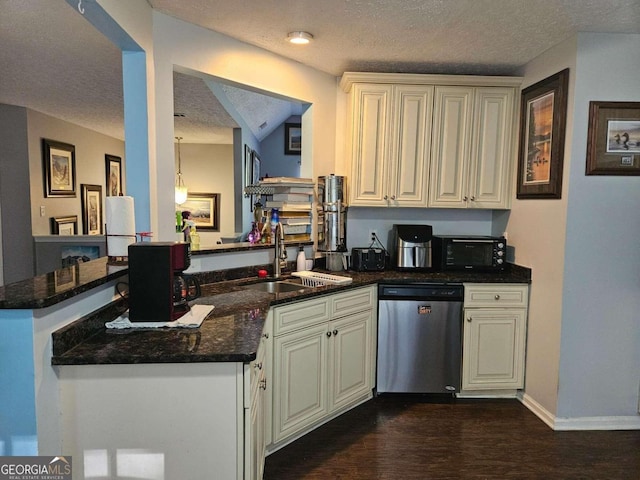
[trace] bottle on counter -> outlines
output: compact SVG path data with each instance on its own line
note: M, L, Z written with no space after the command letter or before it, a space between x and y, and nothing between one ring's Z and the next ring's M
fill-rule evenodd
M199 250L200 248L200 236L198 232L197 233L196 228L195 224L192 228L191 226L190 238L191 246L191 250Z
M298 272L307 270L306 269L306 258L303 246L300 246L299 249L296 260L296 269Z

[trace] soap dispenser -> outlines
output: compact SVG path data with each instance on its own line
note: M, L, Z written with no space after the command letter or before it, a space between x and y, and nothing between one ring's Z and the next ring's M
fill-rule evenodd
M299 249L296 260L296 267L297 271L305 271L306 269L306 258L303 246L300 246Z

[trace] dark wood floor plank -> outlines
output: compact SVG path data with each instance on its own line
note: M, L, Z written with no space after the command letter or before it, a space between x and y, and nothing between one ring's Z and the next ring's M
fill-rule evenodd
M294 480L448 479L529 479L640 480L640 431L614 431L554 432L517 400L479 400L433 401L428 397L387 397L381 396L345 414L266 458L265 480Z

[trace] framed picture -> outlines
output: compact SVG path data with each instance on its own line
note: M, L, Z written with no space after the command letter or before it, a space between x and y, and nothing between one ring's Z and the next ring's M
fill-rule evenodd
M83 230L83 234L88 235L100 235L103 233L102 226L103 222L102 201L102 187L99 185L82 184L82 208Z
M77 276L78 274L76 266L66 266L53 272L54 274L55 292L58 293L66 290L75 286L77 282Z
M189 192L187 198L186 202L181 205L181 210L191 212L192 219L195 223L197 230L216 231L220 230L220 193L201 193Z
M66 246L61 249L61 263L63 268L94 260L100 257L100 247L91 245L69 245L71 246Z
M255 185L260 181L260 165L261 161L259 155L254 151L252 151L252 184Z
M253 151L249 146L245 144L244 149L244 183L243 187L249 186L253 184L253 155L252 157Z
M301 155L301 144L302 140L301 133L301 123L285 123L285 155Z
M609 102L591 101L589 108L588 141L587 146L586 175L640 175L640 102Z
M54 235L75 235L78 233L77 222L77 215L72 216L56 217L51 217L51 233Z
M76 197L75 147L72 145L48 139L42 139L43 151L43 166L45 197Z
M521 98L520 139L518 165L517 199L537 198L556 199L561 198L563 163L567 109L567 97L569 70L568 68L523 90Z
M113 155L105 154L106 190L106 196L119 196L124 194L122 186L122 163L121 158Z

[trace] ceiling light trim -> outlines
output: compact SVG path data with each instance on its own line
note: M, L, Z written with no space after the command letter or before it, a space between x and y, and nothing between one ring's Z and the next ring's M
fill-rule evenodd
M309 43L315 37L311 33L303 31L292 31L294 32L289 32L287 36L287 40L291 43L299 45L305 45Z

